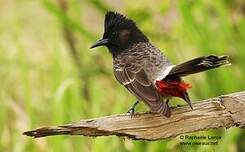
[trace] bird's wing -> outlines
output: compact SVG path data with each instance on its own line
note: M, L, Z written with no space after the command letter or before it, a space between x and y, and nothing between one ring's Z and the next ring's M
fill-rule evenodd
M144 101L145 104L150 108L152 112L155 112L160 113L168 117L171 115L170 110L170 109L166 103L162 101L162 98L158 93L156 89L150 81L142 67L138 68L133 67L134 65L130 64L132 65L127 65L122 68L118 69L114 69L114 74L117 80L123 85L134 95L140 100Z

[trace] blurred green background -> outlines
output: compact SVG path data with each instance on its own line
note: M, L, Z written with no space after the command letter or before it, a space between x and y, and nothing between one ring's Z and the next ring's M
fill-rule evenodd
M187 77L186 81L192 84L190 95L193 102L220 95L244 90L245 81L244 77L245 73L245 2L241 0L173 0L139 1L127 0L123 1L117 0L16 0L0 0L0 140L0 152L14 152L77 151L136 151L140 152L147 151L219 151L226 152L245 151L245 131L237 128L212 130L193 134L198 135L220 135L222 138L217 146L186 146L180 145L181 140L177 137L171 139L151 142L143 141L133 141L113 136L92 138L80 136L61 136L38 139L33 139L23 136L22 132L36 127L74 122L83 119L121 113L125 113L136 99L117 83L112 73L112 59L106 48L99 48L92 51L88 49L90 45L102 36L104 15L109 10L116 10L135 20L140 27L150 39L152 43L160 48L175 64L199 56L213 54L221 55L226 54L231 56L232 66L226 67ZM137 111L146 111L146 107L142 104L137 107ZM182 101L176 99L170 104L186 104Z

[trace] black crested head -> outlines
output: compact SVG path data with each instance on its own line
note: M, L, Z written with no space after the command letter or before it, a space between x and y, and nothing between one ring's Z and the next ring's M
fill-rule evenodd
M110 11L106 13L104 23L105 32L107 32L109 30L114 30L112 29L117 30L121 28L130 29L132 29L137 28L135 22L133 20L129 19L125 16L119 13L115 12L112 12Z
M91 48L92 48L103 45L107 46L109 50L112 54L114 56L130 47L131 46L139 42L148 42L148 38L139 30L134 21L130 19L119 13L109 11L105 16L104 26L104 30L103 39L100 40L94 44Z

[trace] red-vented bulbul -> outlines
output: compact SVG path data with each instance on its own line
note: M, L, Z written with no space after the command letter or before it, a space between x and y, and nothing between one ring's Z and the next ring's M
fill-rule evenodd
M108 12L105 16L103 38L90 47L106 46L113 57L113 69L116 79L130 91L138 100L130 110L131 114L134 114L134 109L139 100L149 107L152 112L161 114L167 117L171 116L170 106L168 106L168 102L171 97L178 97L184 99L192 109L192 105L189 97L187 91L191 86L182 80L182 77L211 69L224 65L229 64L227 56L218 56L212 55L195 58L181 64L176 65L172 64L162 52L158 48L151 44L147 38L136 25L134 21L121 14L114 12Z

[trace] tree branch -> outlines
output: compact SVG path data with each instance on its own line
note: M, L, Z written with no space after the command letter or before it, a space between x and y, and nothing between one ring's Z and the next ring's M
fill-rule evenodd
M172 109L172 114L171 118L166 118L157 114L149 113L140 113L136 114L131 118L129 114L125 114L115 115L92 119L86 120L82 120L79 122L60 126L50 127L45 127L29 131L23 133L24 135L31 136L36 138L41 137L57 135L73 135L96 136L107 136L112 135L123 136L134 139L151 140L156 140L173 137L177 136L181 134L211 129L212 128L228 128L234 126L245 128L245 91L234 93L233 94L225 95L210 99L202 101L193 105L194 110L192 110L187 106L179 107Z

